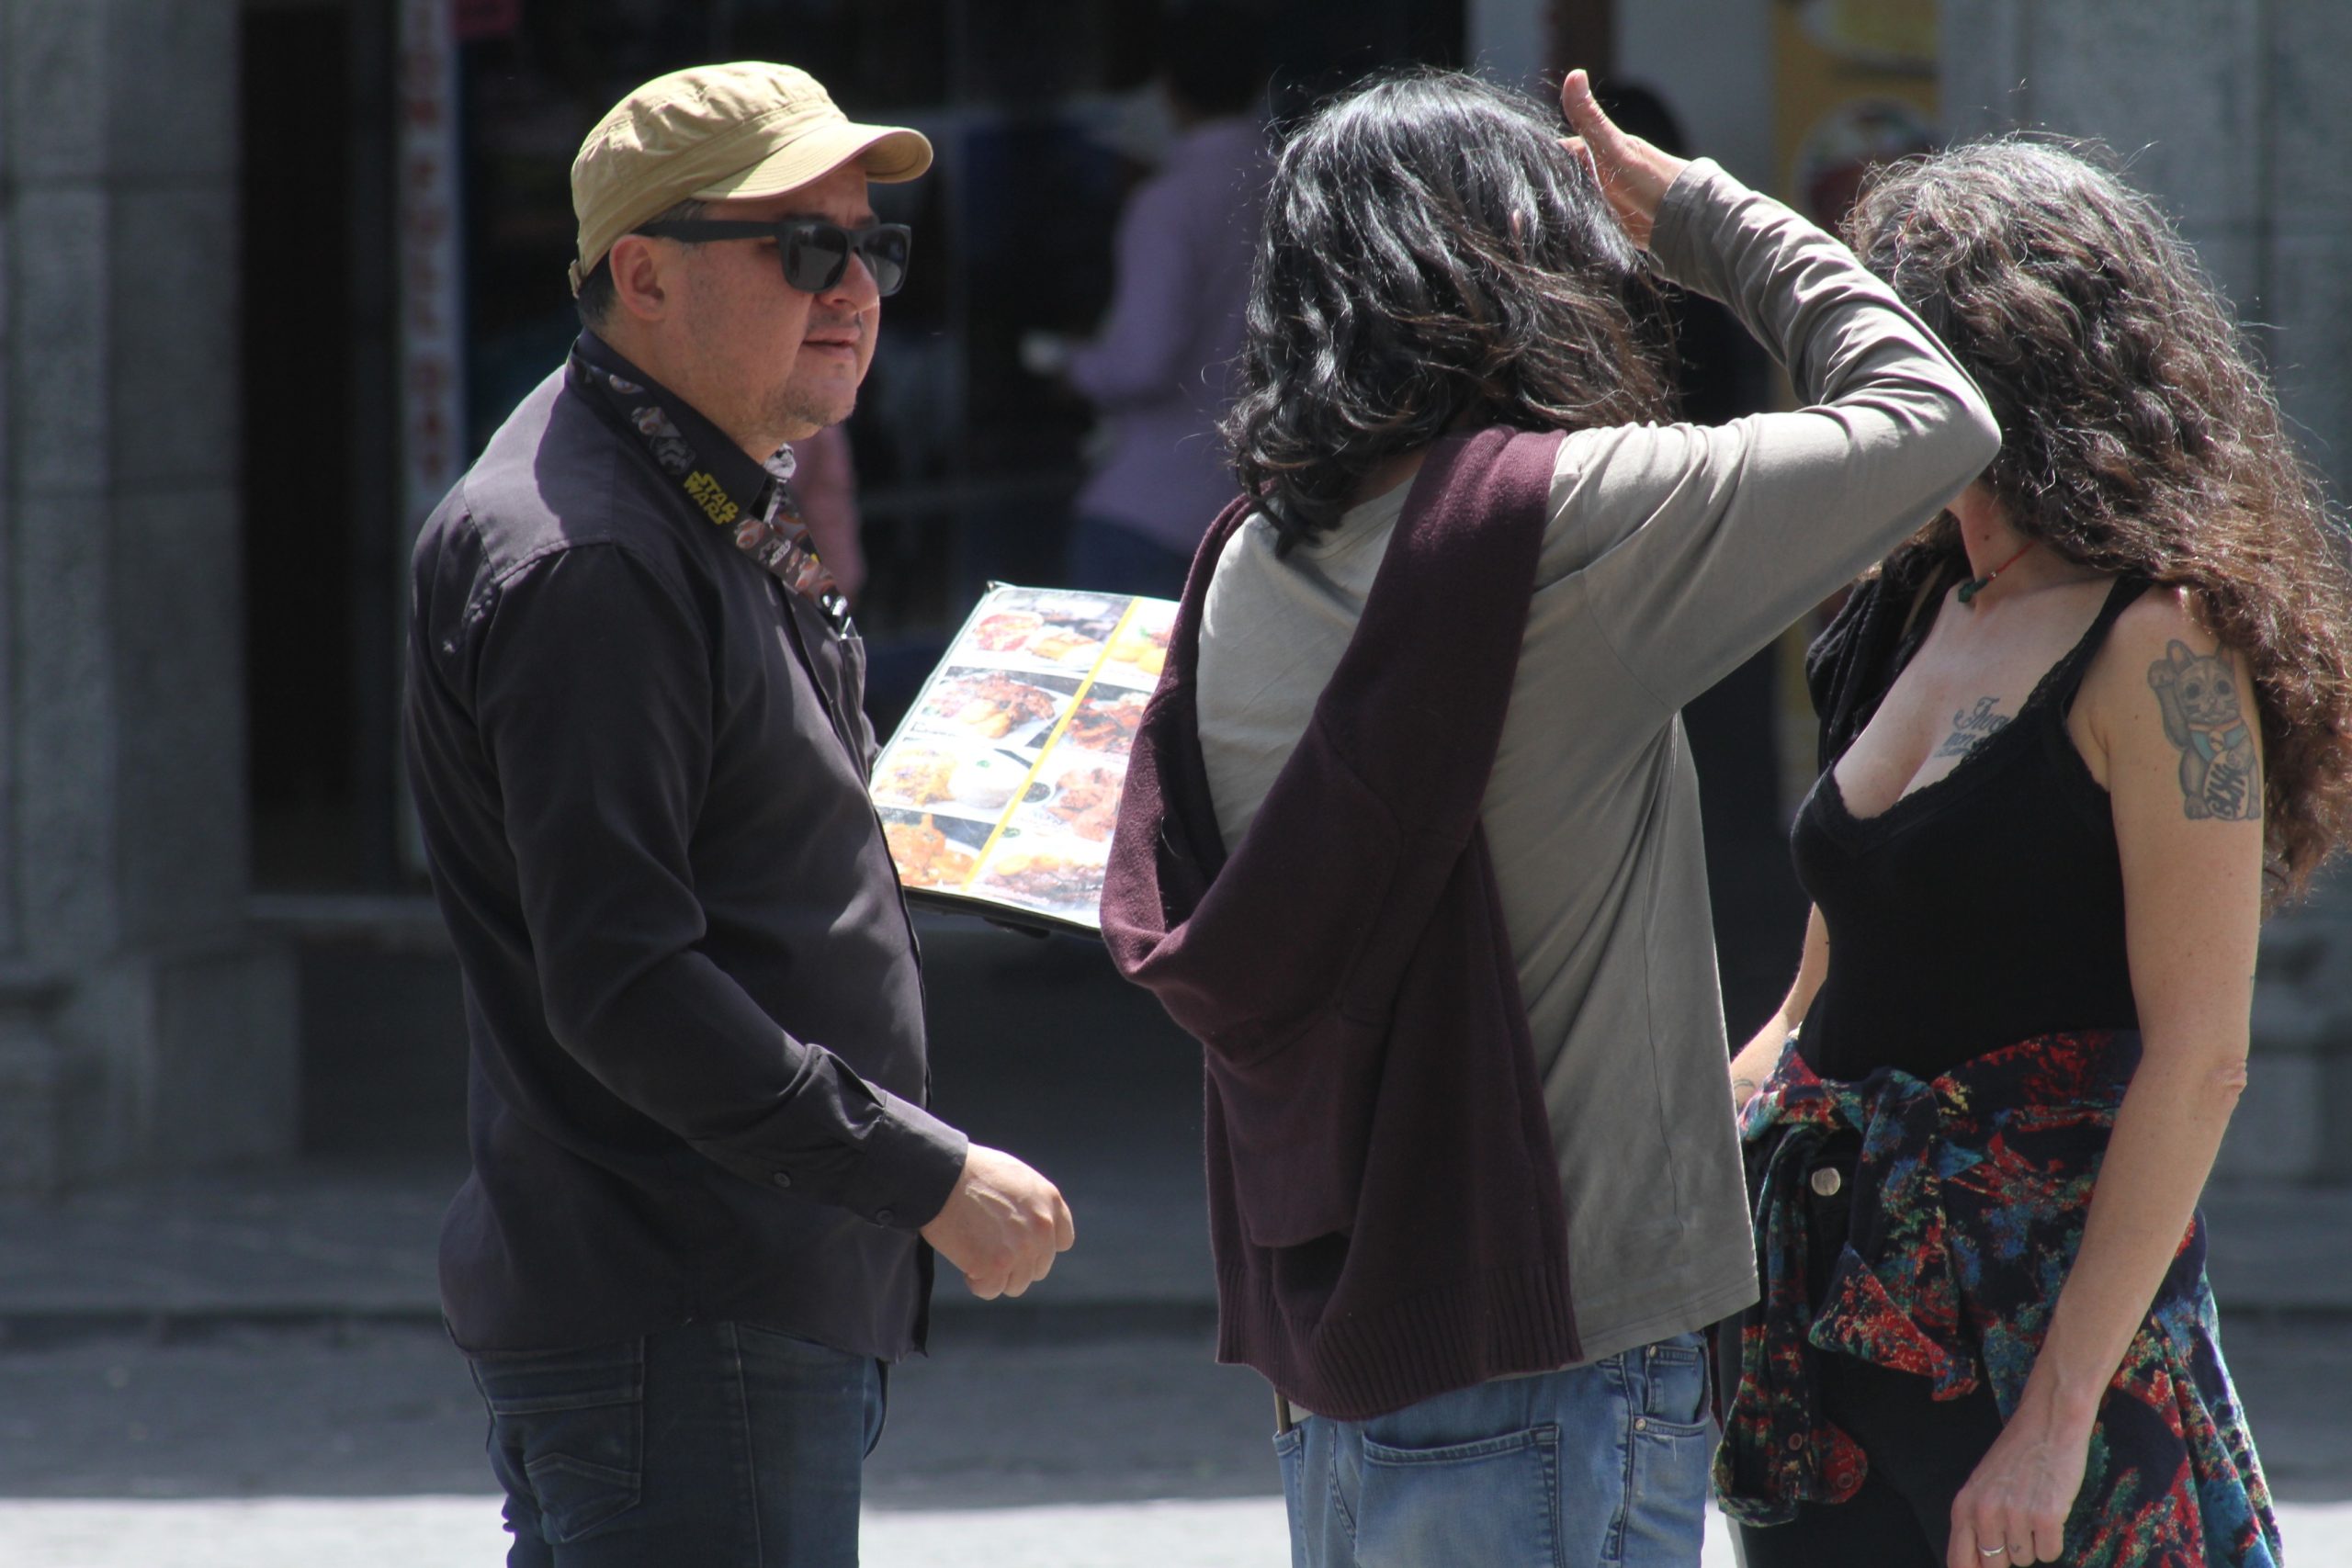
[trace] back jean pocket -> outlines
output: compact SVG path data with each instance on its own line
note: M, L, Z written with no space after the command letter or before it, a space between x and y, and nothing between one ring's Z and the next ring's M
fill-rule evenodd
M642 1341L578 1352L490 1354L469 1357L476 1382L491 1412L492 1464L507 1489L523 1493L537 1506L543 1538L553 1546L577 1542L611 1527L639 1502L642 1492L644 1364Z
M1364 1438L1356 1527L1356 1560L1363 1568L1419 1568L1433 1564L1477 1564L1481 1568L1566 1568L1560 1523L1560 1428L1552 1422L1474 1441L1426 1448L1400 1448Z

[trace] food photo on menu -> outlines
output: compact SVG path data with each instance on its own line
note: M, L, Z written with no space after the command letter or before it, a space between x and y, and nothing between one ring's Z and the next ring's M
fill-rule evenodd
M966 669L949 671L933 685L914 709L913 721L925 729L978 739L1028 744L1039 742L1069 706L1078 688L1075 679L1055 676L1017 676L1001 671Z
M1168 602L1090 592L997 586L982 598L876 761L870 790L904 886L915 901L1042 928L1097 932L1103 871L1125 779L1126 755L1164 664L1176 606Z
M1042 833L1059 833L1094 843L1107 844L1114 825L1125 776L1124 763L1071 750L1060 747L1024 796L1013 818L1015 825Z
M1080 702L1066 733L1069 744L1089 750L1124 757L1130 749L1148 699L1148 692L1120 690L1099 686Z
M992 824L906 809L882 807L879 811L887 842L897 863L902 885L910 888L956 888L968 880L976 867L979 851L990 835Z

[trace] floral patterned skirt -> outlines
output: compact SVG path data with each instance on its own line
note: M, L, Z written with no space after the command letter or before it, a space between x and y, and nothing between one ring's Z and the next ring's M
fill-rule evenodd
M2136 1033L2103 1032L2038 1036L1984 1054L1928 1082L1889 1067L1852 1083L1819 1078L1792 1048L1743 1118L1763 1295L1738 1327L1736 1365L1721 1369L1730 1395L1714 1483L1726 1515L1750 1526L1787 1523L1801 1503L1842 1503L1860 1486L1868 1455L1819 1412L1814 1358L1831 1351L1929 1379L1936 1399L1960 1399L1988 1381L2004 1420L2014 1411L2078 1247L2101 1156L2140 1051ZM2106 1394L2066 1533L2069 1563L2117 1568L2278 1564L2280 1551L2270 1496L2220 1348L2200 1214L2192 1224ZM1826 1267L1822 1301L1810 1301L1806 1178L1827 1142L1860 1135L1847 1245Z

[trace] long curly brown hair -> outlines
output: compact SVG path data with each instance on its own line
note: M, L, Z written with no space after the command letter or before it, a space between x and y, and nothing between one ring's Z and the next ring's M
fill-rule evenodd
M1562 149L1556 115L1526 96L1458 73L1413 69L1381 76L1316 110L1283 144L1271 183L1246 312L1237 401L1222 425L1238 479L1273 522L1282 553L1327 531L1349 507L1363 479L1388 458L1426 446L1450 430L1487 425L1569 430L1669 417L1668 353L1646 308L1656 290L1585 165Z
M2266 845L2271 900L2301 893L2320 863L2352 837L2352 590L2342 529L2328 512L2317 477L2293 451L2267 379L2240 339L2220 295L2154 203L2120 181L2097 148L2011 137L1973 143L1890 165L1867 186L1845 224L1851 246L1938 333L1981 386L2004 431L2003 447L1982 479L2022 534L2086 566L2182 587L2204 627L2253 667L2266 748ZM1960 541L1947 516L1890 557L1883 569L1898 582L1948 570Z

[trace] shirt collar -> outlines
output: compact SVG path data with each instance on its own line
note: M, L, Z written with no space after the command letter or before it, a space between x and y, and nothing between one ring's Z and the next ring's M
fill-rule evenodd
M590 330L582 330L576 344L582 358L594 368L640 385L669 418L677 434L692 450L695 465L718 481L742 513L755 518L765 515L773 470L750 457L740 446L690 404L668 389Z

